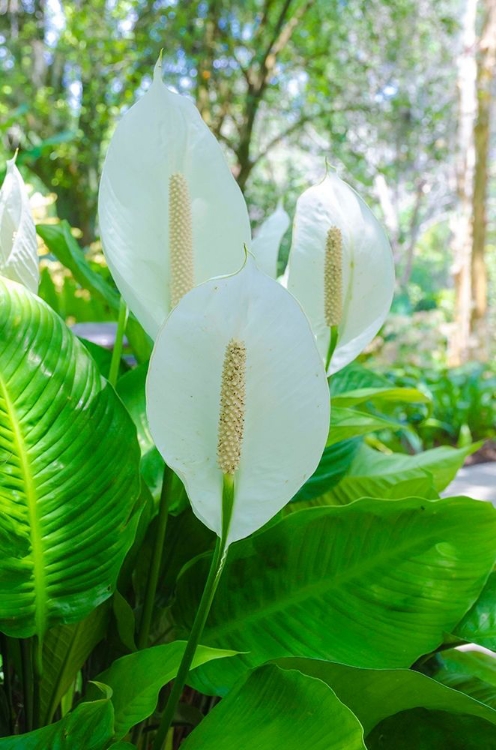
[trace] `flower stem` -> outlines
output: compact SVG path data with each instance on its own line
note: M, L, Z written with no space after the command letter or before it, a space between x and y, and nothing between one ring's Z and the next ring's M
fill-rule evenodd
M123 340L127 324L129 310L123 298L121 297L120 302L116 335L113 350L108 379L108 380L114 388L117 382L123 345Z
M165 463L164 469L157 521L157 525L145 595L143 609L137 641L138 650L147 647L158 580L162 559L168 517L172 490L173 472Z
M226 562L228 549L227 538L234 502L234 478L232 474L224 474L222 500L222 537L217 540L206 583L181 662L158 729L153 746L153 750L163 750L166 739L173 720L174 714L182 692L215 595L222 572Z
M338 341L338 336L339 334L337 326L330 326L330 338L328 350L326 360L326 373L328 372L329 366Z

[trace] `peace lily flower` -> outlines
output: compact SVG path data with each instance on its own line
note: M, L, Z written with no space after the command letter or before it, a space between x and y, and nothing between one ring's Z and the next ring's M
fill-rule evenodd
M289 258L288 289L300 302L309 319L328 373L336 372L354 359L374 337L382 325L390 309L394 290L394 266L391 248L384 230L360 196L334 173L329 173L321 183L306 190L297 202L292 245Z
M329 425L329 395L325 372L307 319L295 299L276 282L258 270L253 259L249 256L242 270L231 276L211 280L194 289L182 298L158 334L150 364L147 385L147 413L152 436L165 461L182 478L196 516L228 544L247 536L261 527L286 504L316 468L325 446ZM232 511L221 506L226 479L234 487Z
M161 60L155 67L153 82L147 93L122 118L111 141L103 168L99 197L99 216L104 252L117 285L128 305L150 336L154 338L170 310L188 289L212 277L237 271L243 260L243 245L250 243L250 227L245 201L228 167L220 146L191 101L167 89L162 80Z
M15 164L15 157L6 162L7 166L6 176L0 191L0 275L21 283L32 292L36 294L38 290L39 280L39 265L35 225L32 217L27 190L21 175Z
M288 214L284 209L281 200L276 209L261 225L252 243L252 252L255 257L259 269L268 275L273 278L277 278L277 264L279 249L282 239L289 225L290 221Z

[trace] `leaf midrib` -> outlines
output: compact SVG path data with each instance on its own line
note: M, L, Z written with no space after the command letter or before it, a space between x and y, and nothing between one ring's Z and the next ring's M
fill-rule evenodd
M35 619L36 633L42 638L45 629L46 619L46 578L45 574L43 538L40 532L40 520L38 512L38 497L29 458L14 405L10 398L6 383L0 375L0 391L5 402L7 411L7 415L11 425L14 438L14 449L19 459L24 487L28 516L31 545L31 555L33 563L34 592L35 602Z

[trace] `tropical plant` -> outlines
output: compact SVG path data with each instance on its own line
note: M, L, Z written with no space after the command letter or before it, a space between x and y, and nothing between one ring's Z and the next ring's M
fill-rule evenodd
M341 750L387 747L443 749L452 736L465 747L493 747L496 718L492 662L449 650L467 641L494 648L494 581L496 513L492 506L463 497L439 499L471 448L441 447L411 456L370 447L370 436L395 424L390 405L425 404L429 399L416 385L398 386L349 361L372 336L392 296L393 277L387 240L366 205L334 175L320 211L310 213L318 243L301 245L296 235L290 278L297 288L299 273L306 273L304 290L343 315L328 320L324 350L298 302L283 286L260 271L244 246L247 211L215 143L194 110L155 81L151 90L123 119L110 150L101 192L104 244L124 299L86 261L67 225L38 227L38 233L84 288L98 296L119 319L113 354L83 345L48 304L15 280L0 278L0 617L2 672L0 695L0 750L70 748L74 750L271 748ZM139 143L150 147L149 159L132 161L138 194L126 170ZM233 214L216 216L217 175ZM150 159L157 132L163 134L161 161ZM121 363L124 334L135 361ZM207 234L224 225L222 248ZM189 272L206 266L205 253L216 277ZM198 182L191 154L200 142ZM381 273L371 289L361 277ZM368 294L374 306L370 317L361 294ZM341 342L350 343L346 356L338 357ZM354 232L365 229L359 244Z

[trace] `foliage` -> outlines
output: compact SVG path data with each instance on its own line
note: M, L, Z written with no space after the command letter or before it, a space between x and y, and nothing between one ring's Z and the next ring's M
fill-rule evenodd
M304 313L274 280L244 282L249 270L188 292L161 329L150 365L153 343L123 302L94 241L97 174L116 117L133 103L135 87L145 88L161 45L169 81L195 98L205 119L227 148L239 182L254 199L256 224L286 188L289 209L331 142L333 157L374 195L391 230L406 310L445 303L425 285L429 265L411 270L413 247L424 223L438 227L424 238L426 256L436 248L432 277L446 279L445 257L439 249L447 225L434 224L451 200L443 171L449 167L453 101L449 88L449 51L457 39L452 2L378 1L329 4L326 0L223 2L68 2L53 16L53 5L25 0L0 15L0 129L5 150L20 143L19 163L57 194L61 222L38 224L37 231L58 273L43 271L39 297L0 277L0 750L59 748L184 750L238 748L338 749L495 747L496 704L495 653L462 652L457 646L470 642L496 651L495 508L467 497L439 498L480 438L494 437L496 372L491 366L451 371L407 364L386 374L371 353L365 365L351 364L332 375L328 384ZM258 367L248 362L249 398L260 392L243 413L247 430L261 429L256 467L241 465L252 484L237 509L235 469L222 475L208 428L218 414L221 367L215 331L227 339L249 324ZM62 319L118 321L113 352L80 340ZM198 481L192 505L182 482L157 452L165 442L172 467L184 456L186 484L208 465L210 498L204 503L205 482ZM246 512L251 534L227 546L233 510ZM307 398L320 377L319 425ZM170 332L178 331L175 350L156 352ZM214 306L223 288L233 289L223 309ZM208 432L208 453L191 453ZM262 347L264 330L271 326L274 340ZM192 513L201 509L213 533ZM385 341L403 338L384 328ZM132 205L121 213L122 231ZM125 335L126 359L119 352Z
M425 449L441 445L451 445L466 446L476 441L496 438L496 369L492 364L471 363L457 368L424 369L411 366L393 368L387 371L387 380L401 387L418 386L430 401L426 404L405 405L391 413L393 416L412 427L418 439L416 446ZM385 442L391 445L391 441L383 434Z

